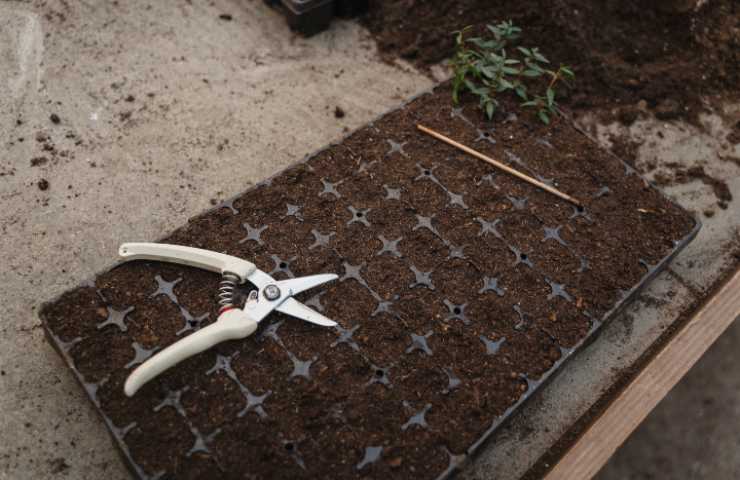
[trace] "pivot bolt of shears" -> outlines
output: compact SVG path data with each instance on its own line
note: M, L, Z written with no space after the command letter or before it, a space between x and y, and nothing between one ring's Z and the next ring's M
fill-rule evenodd
M266 286L263 291L264 296L266 299L271 301L276 300L281 297L281 292L278 286L272 284Z

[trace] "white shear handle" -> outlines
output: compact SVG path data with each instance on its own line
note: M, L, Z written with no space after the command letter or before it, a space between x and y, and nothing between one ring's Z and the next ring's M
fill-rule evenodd
M125 260L151 260L168 262L196 267L222 274L228 272L238 275L242 283L256 270L256 266L250 262L233 256L196 248L169 244L147 243L123 243L119 249L119 256Z
M245 311L238 309L231 309L221 314L216 322L201 329L176 342L155 355L135 369L126 380L124 387L125 394L131 398L142 386L163 372L184 360L206 350L219 343L228 340L245 338L250 335L257 329L258 323L249 316Z

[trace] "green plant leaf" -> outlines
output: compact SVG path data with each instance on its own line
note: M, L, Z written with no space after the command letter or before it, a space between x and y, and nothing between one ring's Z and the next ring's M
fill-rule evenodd
M534 58L538 61L542 63L550 63L549 60L540 53L538 48L532 48L531 50Z
M493 117L495 111L495 107L493 103L489 101L486 105L486 115L490 121Z
M466 39L466 34L472 27L467 27L455 33L456 48L454 56L449 63L453 70L452 91L453 103L458 104L463 93L468 92L477 97L480 107L488 118L492 119L498 105L496 95L512 90L521 101L521 108L533 108L543 123L549 123L551 114L556 114L556 84L573 77L573 72L568 66L562 65L555 71L545 68L549 61L536 47L526 47L517 43L522 30L509 21L504 21L494 25L487 25L483 35Z
M575 75L573 71L567 66L561 66L560 69L561 71L566 77L571 78L575 78Z
M550 121L549 117L546 111L544 110L540 110L538 113L538 117L539 117L541 121L547 125L549 125Z
M495 41L488 41L481 38L471 38L466 41L471 43L479 48L483 50L487 50L495 48L497 44Z
M548 88L546 92L547 104L551 108L554 104L555 96L555 92L553 88Z
M480 65L479 70L483 75L485 77L489 79L494 79L496 75L494 71L488 67L486 66L481 66Z
M453 89L452 96L453 102L455 105L459 104L459 86L454 84L453 85Z
M499 79L499 85L503 89L499 91L502 91L510 89L514 89L514 85L510 82L504 78Z

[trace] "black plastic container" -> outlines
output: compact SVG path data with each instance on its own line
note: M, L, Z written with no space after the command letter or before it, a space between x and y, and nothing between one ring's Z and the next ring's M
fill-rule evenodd
M296 31L306 36L312 36L328 28L334 16L345 17L353 17L366 12L369 6L369 0L264 0L267 5L283 11L291 28Z
M335 0L335 15L342 17L354 17L367 11L369 6L369 0Z
M289 26L294 30L304 35L309 36L314 35L328 28L334 15L335 4L335 0L267 0L267 4L280 5L286 16Z

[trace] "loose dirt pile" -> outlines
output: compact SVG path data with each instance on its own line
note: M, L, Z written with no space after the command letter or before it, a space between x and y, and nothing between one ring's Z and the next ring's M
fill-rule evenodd
M375 36L382 54L390 60L400 56L422 68L427 68L448 58L454 49L452 32L468 25L481 29L487 24L510 19L524 30L525 43L539 47L553 62L572 65L578 76L573 94L560 102L576 110L597 108L606 115L628 124L639 118L645 106L661 119L680 118L694 122L700 112L726 98L740 98L740 3L733 0L712 0L697 11L669 12L654 3L634 0L535 0L531 1L445 0L430 2L415 0L372 0L370 10L363 21Z

